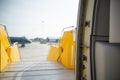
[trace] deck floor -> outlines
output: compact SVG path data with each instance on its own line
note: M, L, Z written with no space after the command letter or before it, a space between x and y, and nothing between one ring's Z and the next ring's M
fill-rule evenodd
M45 62L47 61L43 62L43 61L41 62L27 62L13 63L9 64L7 68L3 71L5 72L0 73L0 80L74 80L73 75L74 75L74 71L73 70L69 70L67 69L59 63L57 62Z
M47 56L46 52L49 51L49 47L45 45L41 45L36 43L31 43L33 44L28 45L24 48L21 48L20 50L21 54L22 62L18 62L9 64L5 70L1 73L0 74L0 80L74 80L74 75L75 77L74 70L70 70L65 68L61 63L57 62L46 61L46 56ZM32 51L36 52L33 55ZM39 47L42 47L42 50L40 50L41 48ZM38 57L39 53L41 53L40 56L39 55ZM43 52L40 52L41 51Z

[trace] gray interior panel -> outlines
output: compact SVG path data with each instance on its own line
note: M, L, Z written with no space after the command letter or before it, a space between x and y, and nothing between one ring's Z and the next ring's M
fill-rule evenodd
M98 10L96 18L96 25L95 26L96 28L95 31L96 29L95 34L98 35L109 36L109 0L99 0L98 9L96 10Z
M118 44L111 44L104 42L96 42L95 47L96 45L95 49L96 48L95 53L95 57L96 63L95 61L96 66L95 64L96 68L96 77L97 79L95 80L120 80L120 45Z
M120 43L120 0L110 0L110 34L109 32L110 36L110 40L108 40L112 43Z

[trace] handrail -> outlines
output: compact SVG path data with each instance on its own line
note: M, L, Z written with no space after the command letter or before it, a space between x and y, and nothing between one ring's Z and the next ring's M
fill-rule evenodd
M75 26L71 26L63 28L58 42L59 44L60 40L61 39L65 29L72 28Z

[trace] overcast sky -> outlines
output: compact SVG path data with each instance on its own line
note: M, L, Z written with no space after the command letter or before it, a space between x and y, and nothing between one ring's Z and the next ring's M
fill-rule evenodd
M0 24L3 24L7 26L7 29L9 36L26 36L27 38L42 37L48 37L46 36L53 37L59 37L63 28L65 27L72 26L76 26L77 15L78 5L78 0L0 0Z

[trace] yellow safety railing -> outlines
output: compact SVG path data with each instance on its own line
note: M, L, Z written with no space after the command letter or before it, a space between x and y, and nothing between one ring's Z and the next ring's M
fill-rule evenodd
M68 31L64 31L64 32L60 40L59 41L58 45L56 46L51 46L49 54L47 58L47 60L52 61L58 61L62 63L65 67L70 69L74 69L75 63L75 55L76 51L75 44L74 36L75 38L74 31L75 30L70 30Z
M6 50L10 45L7 35L5 28L6 27L0 27L0 38L1 42L5 45L3 45Z
M0 72L3 71L6 66L11 62L16 62L21 61L20 58L18 47L17 45L10 46L9 40L7 34L5 27L1 25L3 27L0 27Z
M3 69L7 66L10 61L9 62L9 58L6 51L2 42L0 40L0 72L4 70Z

